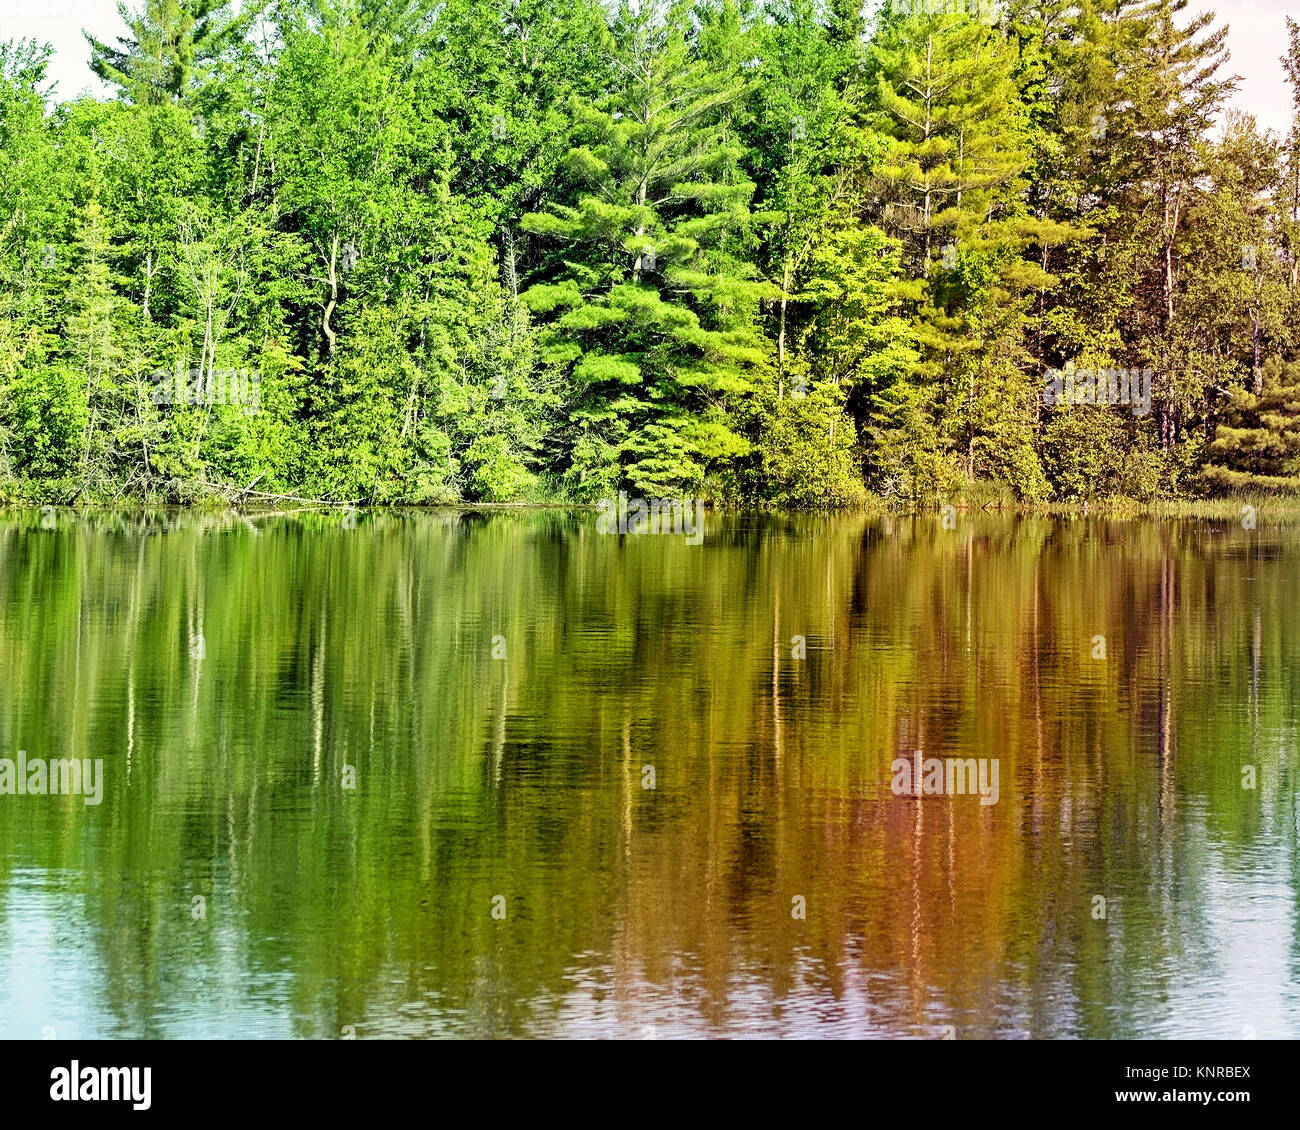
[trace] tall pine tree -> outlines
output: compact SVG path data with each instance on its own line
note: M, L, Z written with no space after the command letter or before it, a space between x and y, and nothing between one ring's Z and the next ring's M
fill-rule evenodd
M568 381L568 422L556 440L564 448L562 480L577 497L599 497L625 484L650 495L699 492L749 448L736 426L736 411L767 357L755 325L759 298L768 291L751 264L754 184L740 170L741 148L730 116L745 92L744 39L734 7L645 4L635 11L624 2L613 25L615 83L594 106L574 105L583 142L570 153L571 203L525 216L522 224L549 248L523 299L542 324L543 357ZM703 58L701 37L708 36L712 59Z

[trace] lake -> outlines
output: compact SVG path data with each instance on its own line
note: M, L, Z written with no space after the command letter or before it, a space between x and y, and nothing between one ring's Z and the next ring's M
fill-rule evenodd
M598 534L593 511L287 513L0 514L0 759L43 765L34 790L0 794L0 1037L882 1036L897 1037L1300 1037L1300 762L1300 527L1211 521L981 515L903 517L706 515L704 536ZM55 790L43 767L75 758L86 768L83 793ZM958 790L967 760L997 770L997 795Z

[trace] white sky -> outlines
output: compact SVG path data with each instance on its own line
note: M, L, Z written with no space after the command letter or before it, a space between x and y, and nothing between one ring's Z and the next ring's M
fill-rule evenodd
M1300 0L1219 0L1217 5L1192 0L1193 11L1213 6L1230 28L1231 69L1243 78L1234 105L1255 115L1260 125L1284 136L1290 121L1290 96L1279 59L1287 42L1284 15L1300 20ZM56 52L48 73L58 84L58 96L69 99L85 89L103 95L103 87L88 69L89 49L80 33L85 27L102 40L111 40L125 30L116 12L116 0L0 0L0 39L31 37L52 44ZM143 0L127 0L131 9L140 6Z

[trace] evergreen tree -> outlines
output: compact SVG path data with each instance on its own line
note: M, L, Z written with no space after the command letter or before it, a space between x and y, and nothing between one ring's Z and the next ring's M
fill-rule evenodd
M1154 495L1290 482L1291 374L1300 346L1300 30L1291 20L1281 62L1292 88L1293 128L1280 141L1226 108L1223 27L1177 0L1008 0L997 15L964 5L889 0L867 29L857 0L683 0L613 8L595 0L248 0L144 0L115 47L91 36L96 68L119 94L48 107L47 51L32 43L0 43L0 491L15 498L192 500L258 483L269 492L385 502L594 498L622 488L796 506L852 504L866 487L901 501ZM1154 413L1101 404L1044 407L1044 370L1076 368L1156 370ZM150 375L175 369L260 371L260 410L153 403Z
M247 3L241 16L232 15L230 0L146 0L143 8L134 13L123 0L117 10L131 33L118 39L116 48L103 43L87 32L83 33L92 51L91 68L103 81L120 87L132 102L141 105L180 100L190 90L200 71L240 36L255 7Z
M624 485L653 496L696 492L749 448L735 427L734 408L754 388L754 373L767 359L755 325L758 299L767 293L750 262L754 222L749 206L755 185L742 174L731 112L745 92L742 40L729 4L712 13L683 4L631 7L624 3L614 23L614 83L594 106L575 106L585 143L571 151L569 165L576 188L573 203L524 217L523 227L556 246L522 298L542 323L542 357L568 379L567 423L559 439L565 452L562 480L578 497L599 497ZM697 25L714 34L725 56L712 64L701 56Z
M910 303L922 356L915 388L893 387L877 406L880 475L907 490L950 491L959 471L967 478L990 477L1006 482L1021 496L1038 497L1047 489L1033 449L1037 385L1023 344L1025 319L1033 292L1056 281L1024 254L1032 246L1059 242L1068 233L1027 213L1022 194L1030 157L1028 116L1015 82L1017 48L979 13L945 14L937 4L932 12L904 16L887 9L870 47L875 107L871 122L888 140L888 151L873 170L871 210L885 231L901 240L908 282L901 290ZM893 465L924 447L926 468ZM909 434L928 415L924 439Z
M1210 491L1278 492L1300 490L1300 362L1284 363L1274 356L1263 367L1260 391L1241 391L1234 400L1229 421L1219 425L1214 439L1208 449L1208 464L1200 474L1201 486Z

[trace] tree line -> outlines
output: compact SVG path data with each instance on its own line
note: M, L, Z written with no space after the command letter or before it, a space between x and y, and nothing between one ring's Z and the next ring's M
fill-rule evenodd
M56 101L46 77L50 48L29 40L0 43L0 500L202 502L246 489L372 504L597 500L619 492L787 507L996 498L1028 503L1300 490L1300 24L1279 47L1294 103L1285 139L1226 106L1235 88L1221 23L1180 0L890 0L864 17L857 0L442 0L264 0L235 10L218 0L146 0L112 45L88 32L93 68L117 96ZM1144 410L1111 394L1145 379Z

